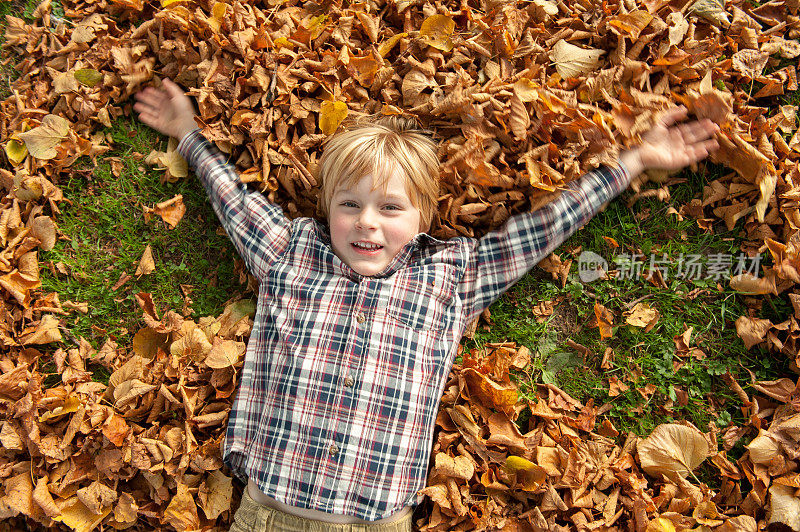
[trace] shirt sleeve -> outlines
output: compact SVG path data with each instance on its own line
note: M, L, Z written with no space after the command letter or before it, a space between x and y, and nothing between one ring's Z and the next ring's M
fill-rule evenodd
M624 166L617 168L601 167L570 183L557 199L536 211L516 215L510 218L503 227L474 241L467 263L467 268L458 288L468 322L489 306L507 289L593 217L604 204L625 190L631 181L631 177Z
M205 188L212 207L233 244L251 273L261 279L281 254L287 249L291 236L291 222L285 215L280 207L269 202L262 193L248 190L245 184L240 182L234 167L227 163L224 155L202 136L197 129L182 138L177 149L193 169Z

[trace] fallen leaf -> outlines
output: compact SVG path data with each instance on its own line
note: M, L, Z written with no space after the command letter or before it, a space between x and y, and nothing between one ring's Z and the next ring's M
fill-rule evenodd
M161 217L171 229L175 228L186 212L186 208L184 204L182 195L179 194L169 200L156 204L155 208L143 207L145 215L145 221L149 221L150 214L155 214Z
M669 424L661 424L646 438L637 442L637 452L643 470L652 476L657 477L663 474L671 478L677 476L684 477L694 470L708 457L710 452L707 441L697 429L685 425Z
M724 27L726 28L731 25L727 14L724 9L724 4L722 0L696 0L689 8L689 13L694 13L702 17L718 27Z
M604 54L605 50L592 48L586 49L570 44L565 40L561 38L552 48L550 52L550 57L555 63L556 69L562 78L572 78L589 73L599 68L601 63L600 56Z
M641 328L646 328L644 332L648 332L657 322L659 318L659 312L644 302L638 302L626 317L626 324Z
M16 137L24 142L28 151L33 157L43 160L53 159L57 154L56 148L68 134L70 127L70 123L62 117L56 115L48 114L42 120L41 125L23 133L18 133Z
M325 100L321 104L319 119L319 127L323 134L328 135L332 135L337 129L339 125L348 115L348 108L346 103L341 101L331 101Z
M155 270L155 265L152 253L151 245L150 247L149 243L146 247L140 260L138 266L134 275L138 277L137 278L143 275L148 275Z
M214 470L206 478L199 491L198 498L200 501L200 507L208 519L214 520L218 518L220 514L231 509L231 501L233 490L232 479L224 474L219 470Z
M455 29L455 21L446 15L436 14L430 16L423 21L419 33L420 37L425 43L434 48L447 52L453 49L453 45L452 36Z
M800 531L800 497L796 496L794 488L779 484L775 484L769 488L769 500L767 506L767 514L768 524L780 523L790 528L795 532Z
M12 137L12 138L7 141L5 145L5 151L8 158L13 166L17 166L24 161L28 154L28 150L25 144L18 139Z
M90 532L96 528L111 511L111 507L102 510L98 513L94 513L90 510L81 502L77 496L74 496L61 503L61 515L52 519L63 523L71 528L76 532Z
M244 353L243 344L232 340L223 340L216 343L212 346L210 351L204 360L204 362L207 366L215 369L219 369L235 365Z
M75 70L73 74L76 80L82 84L88 87L93 87L97 85L103 78L102 73L94 69L88 68L84 69L79 69Z
M179 531L183 531L196 530L200 524L196 505L188 487L184 484L178 481L176 495L171 499L169 504L164 512L164 517L165 521Z

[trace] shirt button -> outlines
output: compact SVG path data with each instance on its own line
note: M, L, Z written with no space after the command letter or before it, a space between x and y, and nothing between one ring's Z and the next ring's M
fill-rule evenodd
M363 313L358 313L356 317L357 322L360 323L364 323L366 319Z
M347 387L352 387L354 383L354 381L351 376L347 376L344 381L344 385Z
M335 456L337 454L339 450L336 444L331 444L331 446L329 448L329 453L331 456Z

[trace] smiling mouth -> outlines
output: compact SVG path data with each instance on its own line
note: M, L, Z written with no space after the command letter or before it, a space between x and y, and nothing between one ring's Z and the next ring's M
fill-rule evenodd
M354 242L350 244L357 252L362 253L374 253L382 249L384 247L377 244L360 242Z

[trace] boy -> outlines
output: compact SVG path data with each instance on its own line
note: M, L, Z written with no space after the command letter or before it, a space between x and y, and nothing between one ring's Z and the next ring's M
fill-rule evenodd
M478 240L464 237L441 241L426 234L436 209L438 165L435 142L392 118L331 137L320 160L321 202L329 226L308 218L288 220L279 208L238 182L236 172L198 132L191 103L178 86L166 79L163 90L149 88L136 95L135 109L144 123L181 141L178 148L204 184L213 207L248 268L260 281L257 310L248 346L239 391L231 411L225 439L224 460L236 475L249 480L231 530L362 530L409 531L417 491L425 486L434 423L440 397L461 336L468 323L629 184L633 177L648 168L677 169L701 159L718 146L712 138L718 128L708 120L669 127L687 114L684 108L670 110L639 147L623 152L619 169L601 168L576 181L556 200L538 211L514 216L502 227Z

